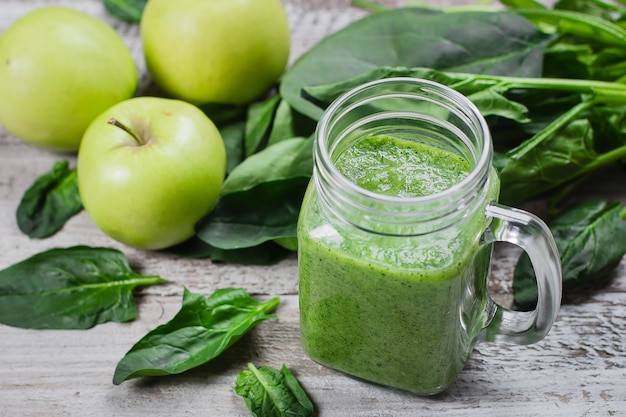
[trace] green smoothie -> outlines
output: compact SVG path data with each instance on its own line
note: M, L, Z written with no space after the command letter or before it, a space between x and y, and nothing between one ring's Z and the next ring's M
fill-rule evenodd
M475 340L487 320L486 283L491 247L479 248L480 237L486 226L485 213L474 213L461 222L436 233L415 237L387 236L359 231L342 225L324 208L316 193L307 192L300 219L299 246L301 333L303 347L311 358L325 365L372 382L424 394L440 392L452 382L464 365ZM351 181L368 190L381 194L411 197L427 195L443 191L466 177L471 169L467 161L454 153L425 144L383 135L360 139L335 158L335 166ZM498 187L495 180L486 198L492 200Z

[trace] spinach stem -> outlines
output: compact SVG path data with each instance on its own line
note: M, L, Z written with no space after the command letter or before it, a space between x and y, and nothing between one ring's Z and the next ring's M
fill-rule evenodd
M382 12L388 10L389 8L385 6L372 1L366 0L352 0L352 2L351 2L353 6L360 7L376 13L378 12Z
M504 76L502 77L493 77L496 79L501 79L502 83L499 87L509 90L516 89L547 89L591 95L595 103L618 104L622 104L626 103L626 84L593 80L558 78L534 78L512 77ZM486 81L490 79L490 76L485 76ZM479 76L476 78L483 78Z
M595 169L626 158L626 145L619 147L600 155L592 162L583 167L578 175L582 175Z
M506 155L512 158L520 158L543 141L554 134L575 119L580 113L589 108L594 104L594 100L585 100L573 107L553 121L552 123L519 146L509 151Z
M565 34L571 34L597 42L623 47L626 46L626 30L616 24L602 18L575 11L533 8L534 9L516 9L513 11L525 17L534 23L541 29L546 30L546 25L551 25L554 27L549 31Z

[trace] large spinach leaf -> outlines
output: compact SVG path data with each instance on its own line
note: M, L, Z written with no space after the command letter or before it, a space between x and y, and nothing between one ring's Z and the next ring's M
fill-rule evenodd
M137 314L132 292L135 287L161 283L165 280L157 276L142 276L132 271L124 254L114 249L77 246L75 247L53 249L40 253L0 271L0 322L13 326L26 328L81 329L90 328L98 324L110 321L124 322L135 319Z
M589 285L595 284L604 277L619 264L626 251L626 225L622 219L623 207L618 202L598 201L588 201L575 204L550 221L550 227L559 251L562 268L563 289L566 296L571 291ZM520 259L514 272L513 289L516 304L521 308L532 308L537 299L536 279L528 256L524 254Z
M16 217L18 226L22 232L32 238L43 238L53 235L63 227L68 220L82 210L82 202L79 194L76 170L69 167L68 161L62 160L55 163L51 170L38 178L25 192L17 208Z
M262 417L309 417L313 415L314 408L312 403L296 378L284 364L279 370L269 366L265 366L258 368L249 362L247 370L243 371L237 376L235 392L242 397L253 416Z
M208 297L191 292L185 287L181 309L171 320L149 332L130 349L117 365L112 382L117 385L129 379L147 376L159 376L177 374L201 365L215 358L236 342L259 322L276 316L268 315L279 305L279 298L274 298L262 303L255 300L243 289L219 289Z
M554 38L541 32L523 17L511 12L487 12L441 13L415 8L385 10L368 16L327 37L296 61L283 77L280 86L280 94L296 111L314 120L318 120L323 110L300 95L303 87L339 82L380 66L429 67L442 70L465 72L514 75L526 77L541 76L544 49Z

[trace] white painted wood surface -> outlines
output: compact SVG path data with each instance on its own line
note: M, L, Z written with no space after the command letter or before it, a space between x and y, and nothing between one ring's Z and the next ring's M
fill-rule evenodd
M544 341L530 346L479 344L461 375L448 391L434 397L425 398L360 382L322 367L306 357L299 344L296 258L292 257L268 268L213 263L205 260L189 260L127 248L105 237L92 223L84 212L72 219L58 235L45 240L30 240L18 231L13 213L25 188L63 156L29 146L15 138L0 126L0 269L45 249L80 244L115 247L123 250L140 272L159 275L170 280L167 284L146 288L137 293L139 319L128 324L109 323L84 331L26 330L0 325L0 417L29 416L250 416L242 399L233 392L235 378L247 362L278 367L284 363L294 372L314 402L319 416L626 416L626 262L622 262L608 286L579 295L573 302L563 305L553 330ZM214 362L175 377L131 380L115 387L111 381L115 366L129 348L150 329L169 320L180 307L183 286L206 295L221 287L242 287L261 299L279 295L278 322L265 321ZM363 15L364 11L349 7L348 0L285 0L291 23L293 40L292 61L324 36ZM120 23L106 14L100 0L0 0L0 33L27 10L46 4L62 4L81 9L114 25L132 50L142 73L142 88L149 84L142 59L137 26ZM495 298L504 303L511 301L509 277L517 252L505 247L496 251L491 286ZM618 181L612 180L595 186L588 192L626 202L623 181ZM541 203L530 208L542 209ZM617 175L626 178L621 170Z

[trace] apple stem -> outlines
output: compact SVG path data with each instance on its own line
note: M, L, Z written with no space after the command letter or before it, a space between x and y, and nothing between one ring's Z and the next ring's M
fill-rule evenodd
M135 140L139 145L143 145L144 143L142 139L131 129L125 125L114 118L110 118L107 123L115 126L123 130L133 137Z

